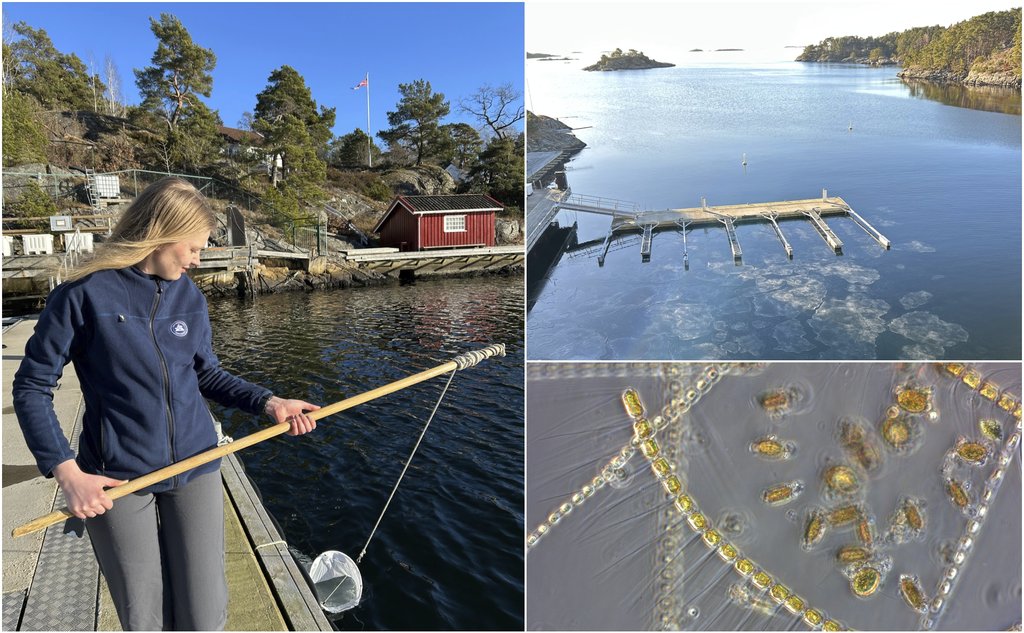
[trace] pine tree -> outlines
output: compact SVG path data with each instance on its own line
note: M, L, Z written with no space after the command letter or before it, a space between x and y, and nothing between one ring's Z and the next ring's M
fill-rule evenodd
M374 164L378 164L381 153L380 148L373 144L371 138L361 129L357 128L354 131L334 139L329 145L328 160L330 165L343 168L366 167L368 163L368 146L370 156L372 156Z
M47 136L38 116L38 107L33 97L14 90L9 90L4 94L2 112L2 145L3 163L5 167L21 164L46 161Z
M516 139L493 137L484 151L480 154L479 161L470 171L470 187L472 191L489 194L508 208L522 209L524 190L524 137L521 133Z
M171 161L173 165L187 173L199 173L205 170L217 160L224 146L224 142L217 128L223 124L216 110L212 111L201 101L196 101L185 106L182 112L177 127L168 136Z
M150 18L150 26L159 43L151 59L151 66L134 70L137 86L143 99L143 107L159 115L166 123L170 132L174 131L189 107L195 107L199 96L210 97L212 86L212 71L216 64L216 57L212 50L204 48L194 43L189 33L177 17L168 13L162 13L159 21Z
M45 30L32 28L24 22L19 22L12 27L18 39L4 43L5 88L16 90L32 96L45 110L91 110L93 105L93 89L102 94L105 88L96 76L91 76L80 58L73 54L63 54L56 49Z
M387 113L390 129L377 132L379 136L390 145L396 145L413 149L415 153L415 164L420 165L424 159L436 156L444 147L445 136L440 127L440 120L449 114L450 105L442 93L434 93L429 81L419 79L409 84L399 84L399 90L402 96L395 111Z
M452 164L461 170L469 168L477 159L478 155L483 147L483 141L478 131L468 124L460 122L452 124L443 125L440 129L443 135L443 140L440 145L444 150L437 153L443 164Z
M264 149L272 159L279 156L282 162L282 171L278 173L275 162L273 181L276 191L267 197L268 203L278 211L294 219L304 215L303 205L319 203L325 197L321 188L326 181L326 164L327 144L335 118L335 109L321 106L319 110L303 77L294 69L286 65L270 73L268 86L257 95L253 126L256 131L264 135Z

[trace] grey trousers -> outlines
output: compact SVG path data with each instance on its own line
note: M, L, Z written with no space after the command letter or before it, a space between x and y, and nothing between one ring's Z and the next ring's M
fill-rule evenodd
M220 473L216 471L197 477L182 487L163 493L126 496L116 501L112 509L86 522L92 545L102 572L107 581L122 627L126 631L148 630L153 631L170 630L223 631L227 616L227 587L225 575L225 554L223 496Z

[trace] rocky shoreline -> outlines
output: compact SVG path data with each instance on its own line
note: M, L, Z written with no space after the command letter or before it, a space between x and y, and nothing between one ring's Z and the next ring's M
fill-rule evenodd
M939 83L953 83L971 86L987 86L1020 89L1022 85L1021 77L1009 72L978 72L972 71L966 75L945 70L913 67L901 70L897 76L902 79L928 81Z
M325 262L319 266L313 266L311 271L291 269L284 267L257 265L250 273L221 273L194 275L193 280L201 291L209 297L238 297L273 294L283 292L376 287L401 283L397 278L347 265L334 262ZM427 275L422 279L465 278L518 274L522 273L522 266L510 266L499 270Z
M583 68L584 71L600 71L604 72L628 70L641 70L659 68L675 67L675 64L664 62L660 62L653 60L640 60L632 58L619 58L609 60L604 63L599 62Z
M574 136L570 126L554 118L543 115L538 115L528 112L527 117L527 151L532 152L559 151L578 151L586 148L586 143Z
M1022 86L1021 77L1007 71L995 72L984 72L972 71L966 74L957 73L943 69L932 69L917 67L902 68L896 75L901 79L933 82L943 84L959 84L969 86L983 86L1009 88L1020 90ZM842 62L830 62L823 60L811 60L798 58L798 60L807 63L850 63L875 67L890 66L900 66L899 62L890 58L883 58L873 61L866 58L849 59Z

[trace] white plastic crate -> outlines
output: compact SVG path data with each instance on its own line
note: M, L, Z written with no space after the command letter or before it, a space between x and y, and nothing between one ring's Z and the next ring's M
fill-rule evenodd
M116 199L120 197L120 192L119 177L116 175L108 175L98 174L94 176L96 192L99 198L108 199Z
M93 233L70 233L65 235L65 251L68 252L90 253L94 251Z
M23 234L24 254L28 255L37 254L53 254L53 234Z
M9 257L13 255L13 250L14 236L2 235L2 255L5 257Z

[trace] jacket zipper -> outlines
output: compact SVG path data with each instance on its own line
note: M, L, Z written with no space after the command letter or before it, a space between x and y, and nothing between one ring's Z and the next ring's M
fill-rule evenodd
M106 444L102 412L99 418L100 451L100 474L106 476L105 459Z
M175 463L174 436L174 420L171 405L171 399L169 373L165 358L158 344L154 326L155 318L163 291L160 282L156 280L157 290L151 312L149 324L150 333L158 356L160 360L163 378L163 390L168 423L169 455L170 463ZM176 487L178 476L174 476L171 480L172 487Z

